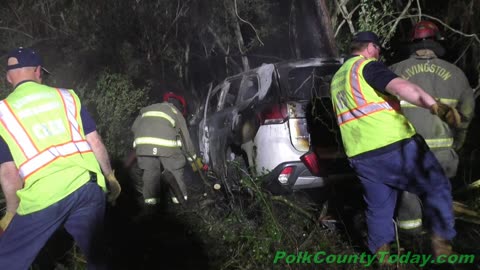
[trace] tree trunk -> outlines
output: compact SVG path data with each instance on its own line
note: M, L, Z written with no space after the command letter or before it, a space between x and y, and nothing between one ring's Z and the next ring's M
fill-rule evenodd
M328 48L330 52L331 52L333 56L337 56L338 55L338 51L335 44L335 39L334 35L333 26L330 13L327 5L325 1L326 0L314 0L316 7L317 17L319 18L321 29L323 29L324 37L325 41L328 42Z
M289 32L290 48L295 59L299 59L301 54L301 52L300 47L298 42L299 42L297 30L296 10L295 7L295 0L292 0L290 10L289 28Z
M324 0L312 0L308 1L302 0L296 0L295 4L298 39L298 42L301 52L300 58L321 57L332 57L337 55L337 51L334 44L334 37L329 13Z
M231 16L232 14L233 23L233 27L237 43L237 46L241 56L243 71L246 71L250 69L249 65L249 61L247 56L245 54L247 50L244 42L240 26L240 24L237 11L236 2L230 4L228 8L230 11Z
M235 35L237 39L238 50L240 51L241 55L242 63L243 67L243 71L246 71L250 69L249 65L249 61L247 56L245 55L246 49L241 31L239 22L237 17L235 15L234 29Z

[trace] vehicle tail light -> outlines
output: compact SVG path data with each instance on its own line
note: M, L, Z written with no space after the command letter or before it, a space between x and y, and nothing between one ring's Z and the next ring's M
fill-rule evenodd
M260 122L263 125L273 124L277 124L282 123L286 121L288 117L287 104L276 104L272 106L265 109L259 114Z
M292 166L288 166L283 169L278 177L278 181L282 184L286 184L287 183L290 176L294 171L294 168Z
M300 157L301 160L313 175L318 176L320 175L320 169L317 155L316 154L314 151L311 150L309 151Z

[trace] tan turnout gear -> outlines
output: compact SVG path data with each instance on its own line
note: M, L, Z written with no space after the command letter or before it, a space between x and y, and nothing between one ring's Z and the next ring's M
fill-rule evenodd
M134 149L135 147L139 167L143 170L143 187L142 191L145 203L150 205L159 203L160 177L163 170L168 171L173 177L175 181L168 181L171 188L175 193L174 198L181 202L188 200L187 188L184 182L184 169L186 162L186 155L189 162L193 162L197 158L194 147L189 134L184 116L181 111L172 104L168 102L164 102L151 105L141 109L140 113L132 126L132 130L134 134Z
M463 145L465 140L468 127L474 115L474 93L463 71L453 64L438 58L446 51L436 40L441 40L438 28L431 22L421 21L415 27L412 40L416 41L409 46L412 51L411 56L407 59L391 66L391 70L403 78L421 86L424 90L437 99L437 103L433 105L430 112L404 101L401 102L401 107L404 114L414 126L418 133L424 137L426 142L436 157L449 178L456 177L459 160L457 152ZM422 217L421 205L418 199L399 200L398 212L402 214L397 217L399 228L405 231L421 231ZM417 196L412 194L405 194L401 197Z

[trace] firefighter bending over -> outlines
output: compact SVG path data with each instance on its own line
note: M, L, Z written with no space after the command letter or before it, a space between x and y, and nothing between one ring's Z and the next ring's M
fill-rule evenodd
M113 173L107 151L96 129L95 123L86 110L73 90L52 87L42 84L43 66L41 58L34 50L27 48L18 48L9 53L7 59L7 80L14 88L13 92L5 99L0 102L0 180L7 204L7 212L0 222L1 229L6 229L0 239L0 268L12 270L19 269L28 269L38 253L56 230L62 227L72 236L86 257L88 269L107 269L103 230L106 198L113 203L119 195L121 188ZM110 192L106 197L107 185Z
M164 102L150 105L146 107L142 108L132 127L134 135L134 147L136 152L138 167L143 170L142 180L143 184L142 192L144 201L144 211L151 212L160 202L161 175L164 170L172 174L174 179L165 179L173 192L172 199L173 203L185 203L188 199L187 188L184 179L184 169L187 159L191 164L193 169L202 168L203 166L201 159L196 156L194 147L189 134L184 116L186 115L186 104L184 98L170 92L164 95Z

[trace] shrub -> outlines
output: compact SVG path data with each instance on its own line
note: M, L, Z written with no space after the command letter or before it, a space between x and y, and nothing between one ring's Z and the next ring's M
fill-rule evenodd
M107 71L101 74L97 80L95 89L92 91L84 91L85 87L79 89L79 94L83 99L84 104L91 109L97 123L97 129L101 135L112 159L122 159L132 147L133 135L130 129L138 110L146 105L148 101L149 86L142 88L135 88L129 76L124 74L112 74Z

